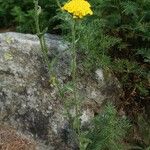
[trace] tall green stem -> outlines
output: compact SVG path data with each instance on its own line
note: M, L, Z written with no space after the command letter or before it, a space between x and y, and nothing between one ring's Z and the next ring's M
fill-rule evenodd
M73 93L75 104L75 110L76 116L75 116L77 120L78 124L77 122L77 133L79 137L80 134L80 130L79 115L79 106L77 98L77 87L76 82L77 84L76 77L77 63L77 59L76 44L76 30L75 28L76 22L77 21L73 20L72 27L72 62L73 60L72 65L72 71L73 87Z
M48 68L49 76L51 73L52 78L54 75L55 81L55 85L58 90L59 94L62 100L64 97L61 90L60 86L57 79L55 78L55 74L53 70L52 69L52 64L50 60L49 59L48 54L48 50L46 44L46 42L44 36L45 32L43 30L41 33L40 26L40 19L39 21L40 11L41 11L39 6L38 4L38 0L34 0L35 10L35 22L37 35L39 38L40 43L43 57L44 57L45 64L46 64Z
M40 29L39 17L40 13L39 11L40 11L38 4L38 0L36 0L34 1L35 7L35 19L36 31L39 38L42 51L43 57L44 55L44 60L48 67L48 71L50 72L51 64L48 57L48 51L45 40L44 35L45 34L41 32Z

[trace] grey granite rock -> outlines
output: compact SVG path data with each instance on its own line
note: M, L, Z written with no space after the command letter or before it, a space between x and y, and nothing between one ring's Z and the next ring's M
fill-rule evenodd
M38 39L36 35L25 34L8 32L9 33L1 33L0 36L0 122L6 122L18 129L22 131L33 135L35 139L37 138L48 143L56 146L59 140L58 137L59 132L58 132L63 125L65 121L63 113L64 111L63 106L61 101L58 97L58 93L56 88L50 86L49 81L49 77L48 72L46 66L43 62L42 56ZM84 99L85 107L83 107L83 114L81 118L83 123L87 121L94 116L95 110L99 109L99 106L108 98L114 98L114 95L118 95L118 88L115 89L115 86L110 83L105 84L102 70L99 70L94 73L95 79L89 78L85 77L80 78L78 85L79 91L83 95ZM70 53L67 49L68 45L64 43L60 37L53 35L45 35L49 52L49 59L51 59L57 55L59 59L54 67L59 80L62 84L69 80L70 74L69 64L70 62ZM62 145L61 148L56 148L54 149L66 150ZM96 80L97 77L100 81ZM111 89L113 89L111 93Z

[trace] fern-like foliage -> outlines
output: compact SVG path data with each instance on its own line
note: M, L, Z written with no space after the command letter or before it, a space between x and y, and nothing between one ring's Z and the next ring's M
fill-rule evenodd
M80 33L80 43L79 47L82 48L84 68L92 71L96 68L101 67L105 70L105 69L110 70L116 75L122 84L124 92L124 98L129 99L129 106L132 100L131 109L133 103L138 101L139 108L140 107L145 105L143 99L148 101L149 79L149 69L150 61L149 63L150 45L150 1L148 0L89 0L92 6L93 12L94 10L94 15L86 18L86 20L82 20L81 27L82 31ZM136 94L131 94L134 90Z
M129 127L130 126L128 121L124 118L118 117L117 112L113 105L112 104L108 104L105 108L103 112L103 113L100 114L94 119L93 124L92 130L89 135L89 139L92 141L89 145L87 149L90 150L123 150L125 149L125 145L123 144L123 140Z
M138 120L139 131L142 137L143 148L145 148L149 147L150 150L150 121L146 119L149 119L147 118L142 117L144 116L140 116L139 115Z

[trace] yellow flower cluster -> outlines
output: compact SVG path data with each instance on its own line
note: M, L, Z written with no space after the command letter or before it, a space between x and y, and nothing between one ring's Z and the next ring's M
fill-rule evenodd
M85 0L72 0L68 2L62 7L62 9L67 11L72 14L73 14L73 18L82 18L87 15L90 14L88 15L92 15L93 13L91 9L91 5Z

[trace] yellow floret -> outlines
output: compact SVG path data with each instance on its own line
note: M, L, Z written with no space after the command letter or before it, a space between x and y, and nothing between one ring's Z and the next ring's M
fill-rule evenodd
M85 0L72 0L68 2L62 7L62 9L67 11L72 14L73 14L73 18L82 18L87 15L90 14L88 15L92 15L93 13L91 9L91 5Z

